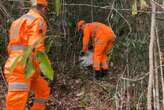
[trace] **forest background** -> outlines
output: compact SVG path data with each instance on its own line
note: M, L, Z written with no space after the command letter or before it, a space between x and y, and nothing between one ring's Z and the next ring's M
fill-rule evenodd
M164 0L88 0L49 0L49 10L45 18L48 23L48 29L46 42L47 52L52 63L55 73L54 81L50 81L50 85L52 88L52 93L49 100L47 110L147 110L160 110L164 109L164 89L163 68L162 64L164 48ZM78 64L79 55L82 45L82 39L79 35L76 29L76 22L82 18L88 22L97 21L104 23L112 27L117 36L116 44L113 49L113 56L112 60L114 64L113 69L113 74L111 78L100 81L94 81L89 78L93 76L93 71L87 69L82 67ZM4 110L6 87L6 83L2 74L3 67L7 58L7 54L6 49L8 41L8 30L11 22L27 12L30 7L28 0L0 0L0 74L0 109Z

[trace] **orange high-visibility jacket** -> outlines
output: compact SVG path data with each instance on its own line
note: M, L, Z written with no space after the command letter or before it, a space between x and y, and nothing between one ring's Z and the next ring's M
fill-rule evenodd
M47 25L42 16L37 12L35 12L32 8L28 13L24 15L12 23L9 33L9 39L8 52L11 53L13 51L22 49L26 46L32 45L44 37L44 35L46 32ZM36 47L36 51L44 51L45 47L44 45L44 41L43 41L39 43L38 44Z
M114 40L116 36L110 27L109 27L104 24L98 22L94 22L92 23L88 23L84 25L83 32L83 50L85 53L88 49L88 45L90 37L94 38L93 39L93 41L94 43L96 39L101 39L99 40L107 41L111 40L112 42L112 38Z

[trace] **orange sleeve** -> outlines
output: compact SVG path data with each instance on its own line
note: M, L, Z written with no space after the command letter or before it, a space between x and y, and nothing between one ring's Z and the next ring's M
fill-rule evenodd
M116 39L116 36L112 29L110 27L110 42L108 46L108 48L113 48L114 43Z
M22 44L26 44L27 40L27 38L24 33L25 33L26 24L26 20L19 19L15 21L14 21L11 26L9 32L10 44L19 44L21 41Z
M32 45L36 44L35 47L37 52L38 51L44 51L45 50L44 41L45 34L47 26L44 20L40 19L37 19L32 22L27 30L28 36L29 37L28 41L28 45Z
M83 50L82 48L83 52L87 52L88 48L88 45L90 37L90 30L87 26L86 28L85 26L84 30L83 34L84 32L83 39Z
M116 37L115 33L113 31L111 27L110 29L110 39L111 41L115 41Z

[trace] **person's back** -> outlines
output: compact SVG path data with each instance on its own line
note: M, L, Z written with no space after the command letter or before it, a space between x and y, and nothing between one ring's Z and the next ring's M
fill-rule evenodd
M93 23L88 23L86 24L86 28L88 28L92 34L92 36L96 38L111 37L111 40L114 36L115 38L115 36L111 28L108 26L102 23L98 22L91 22Z
M33 107L32 105L31 110L44 110L48 97L49 97L50 89L48 86L48 82L41 76L41 72L39 67L39 63L36 59L36 57L31 57L32 63L33 67L34 65L34 69L32 72L31 76L28 78L25 77L26 66L22 65L22 64L18 59L16 62L15 59L16 59L23 54L24 54L24 49L27 47L33 46L35 48L34 49L30 55L33 56L38 52L44 52L45 49L44 44L44 38L46 30L46 23L43 18L42 15L44 15L46 11L48 3L47 0L35 0L33 6L29 12L16 20L12 23L9 34L10 39L9 40L8 50L9 56L4 67L4 74L6 79L8 83L8 93L6 97L6 110L25 110L25 108L28 97L30 91L33 91L35 95L33 102ZM15 69L14 69L11 74L10 68L11 70L13 63L14 65L14 60L16 63Z
M93 69L95 70L96 76L94 77L99 78L101 76L110 74L109 68L110 68L108 64L108 56L106 54L107 50L113 47L113 44L116 38L116 36L113 31L110 27L104 24L99 22L95 22L87 23L83 20L80 20L77 24L77 28L79 32L82 31L83 33L83 43L82 54L87 53L88 49L88 44L91 37L92 39L94 49L93 54Z
M39 34L44 34L46 31L46 24L43 18L38 13L31 9L28 13L19 18L12 23L10 30L9 36L10 40L9 41L8 50L9 54L13 53L15 51L19 51L23 50L20 48L25 48L23 47L34 44L36 42L43 37L43 36ZM44 43L42 42L35 48L38 50L42 51L46 48L44 48ZM39 25L37 26L35 25L39 23ZM43 32L38 32L41 31Z

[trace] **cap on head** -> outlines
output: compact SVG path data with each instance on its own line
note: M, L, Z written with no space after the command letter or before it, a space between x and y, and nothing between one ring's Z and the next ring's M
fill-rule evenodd
M43 6L48 6L48 0L31 0L31 2L32 6L36 6L38 4L45 5Z
M84 20L81 20L77 22L77 30L79 31L82 26L82 25L86 23Z

